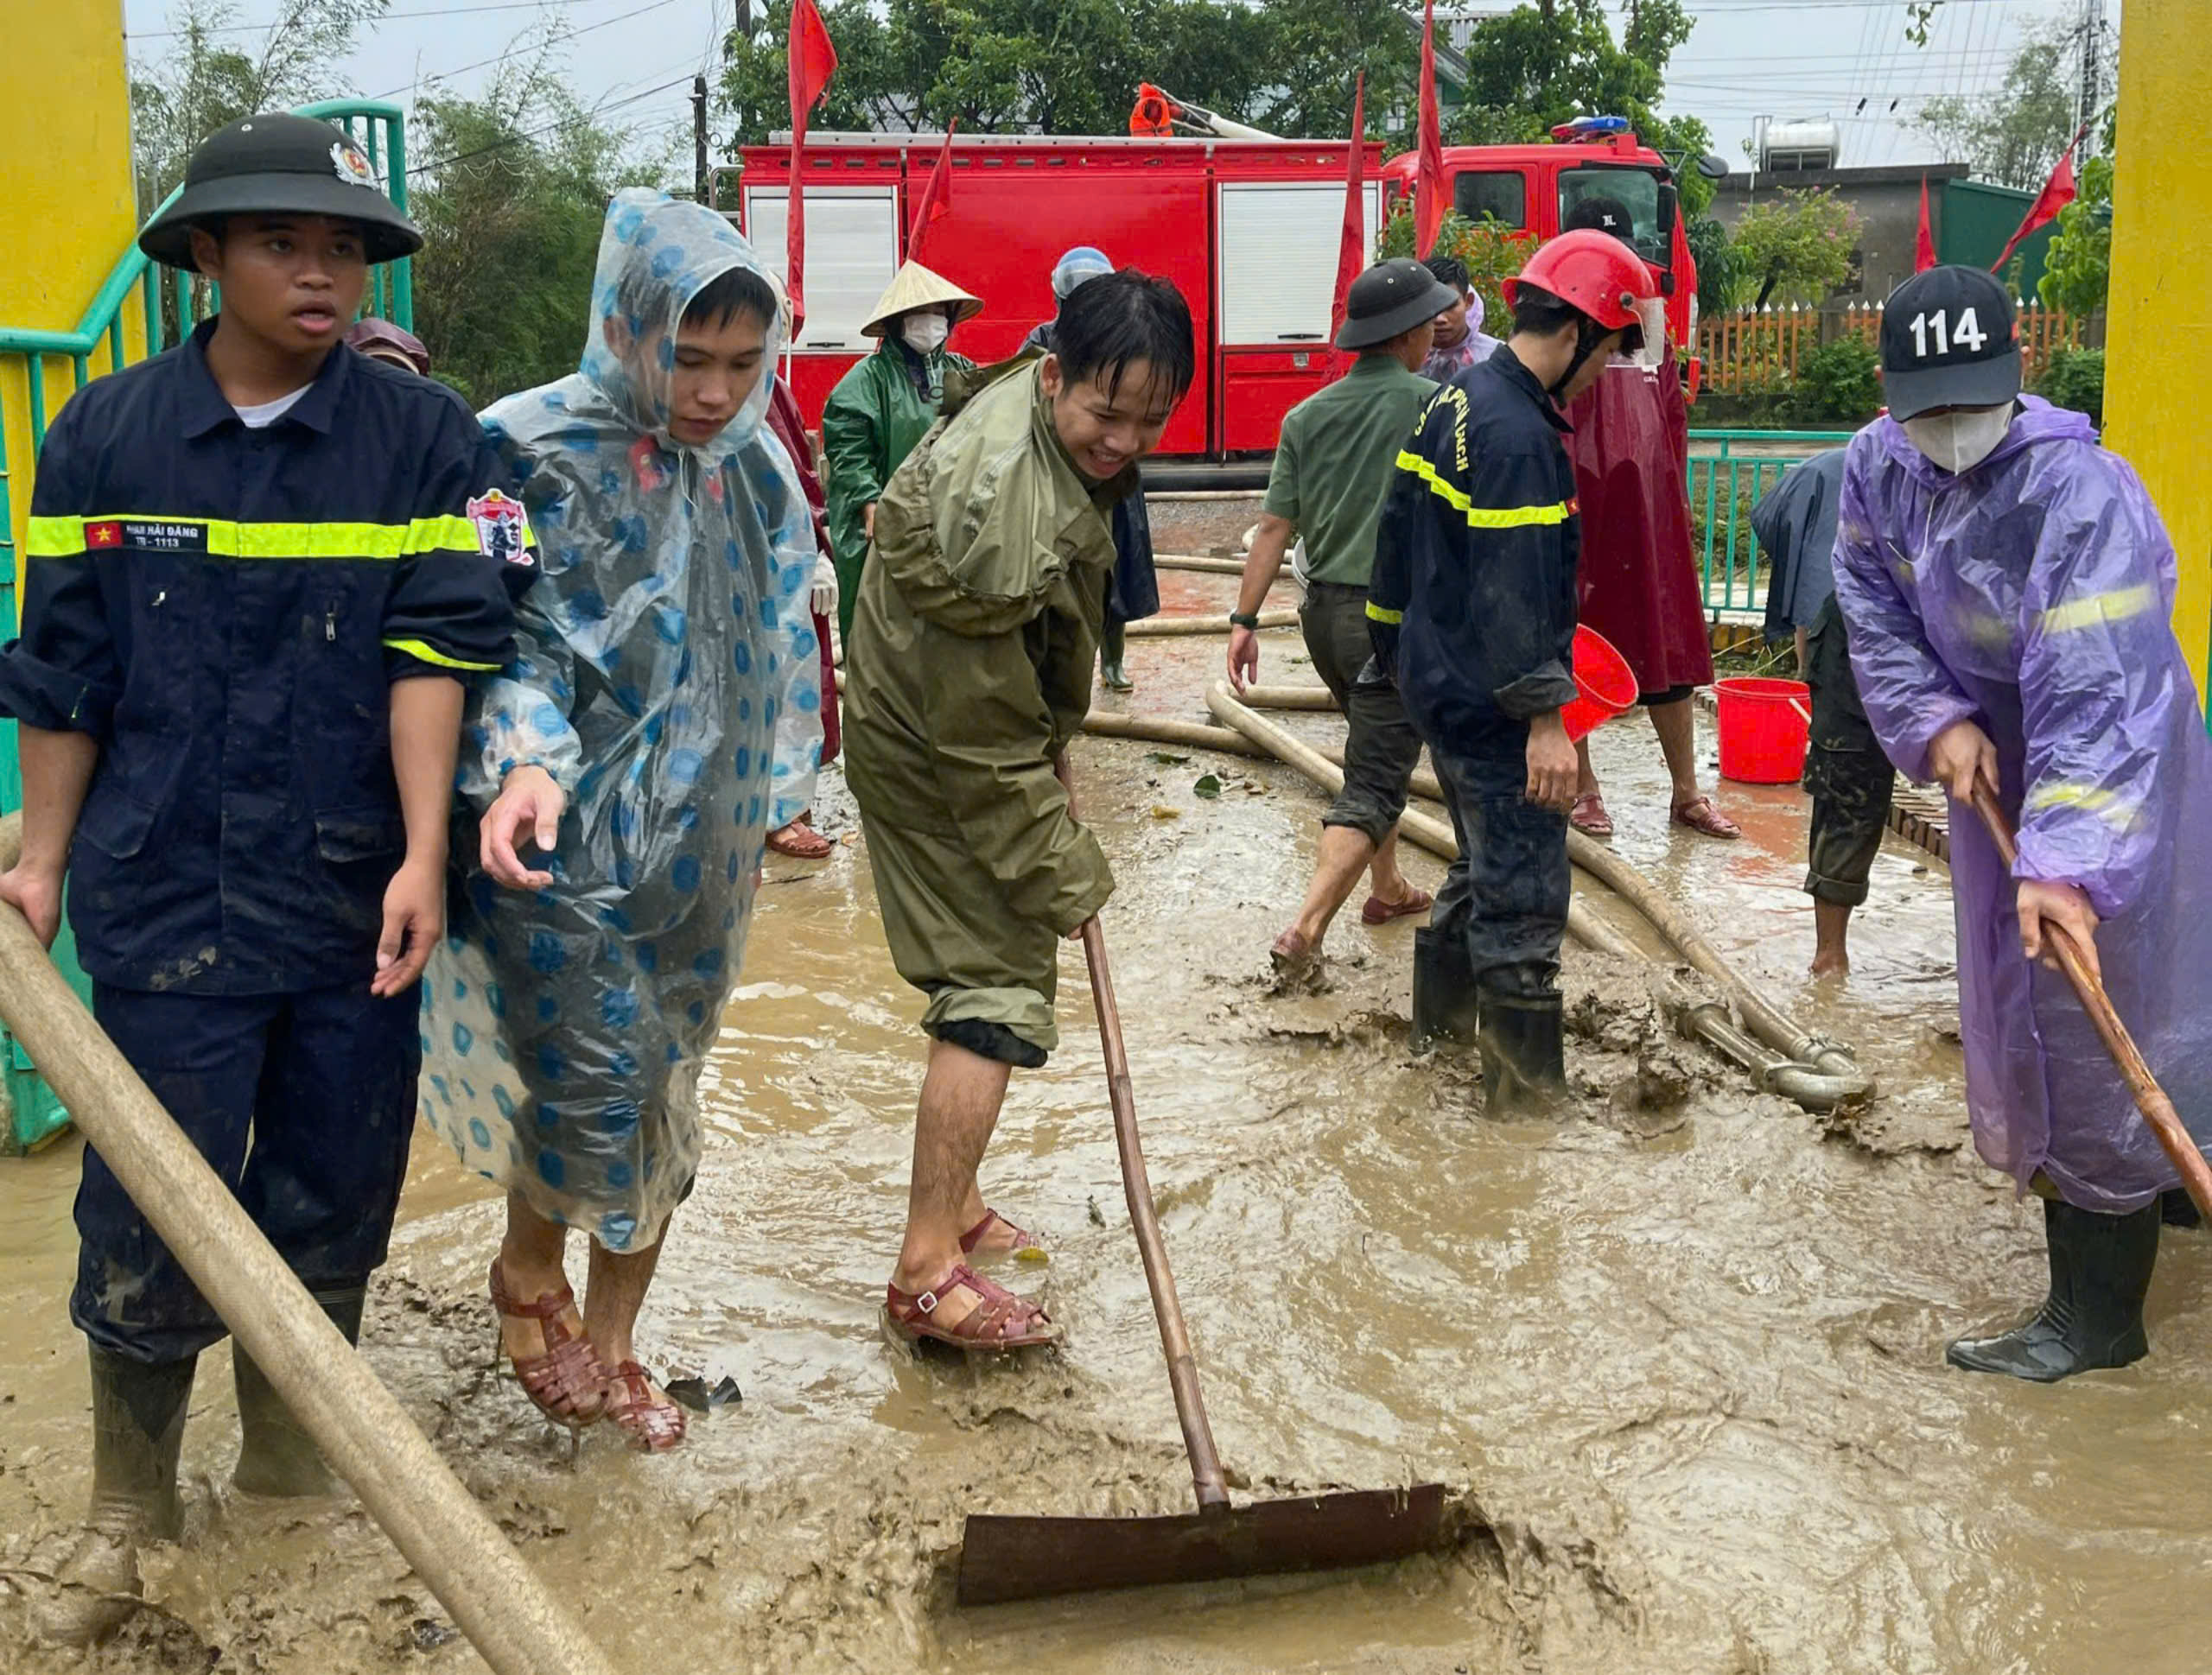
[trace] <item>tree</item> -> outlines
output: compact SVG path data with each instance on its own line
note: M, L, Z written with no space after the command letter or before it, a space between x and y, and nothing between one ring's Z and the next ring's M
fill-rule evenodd
M426 242L415 260L415 328L430 353L435 373L478 405L576 371L584 343L599 242L607 199L621 185L654 183L658 169L628 158L629 135L582 110L565 85L534 63L511 73L478 98L431 95L418 106L420 169L410 206Z
M1860 217L1829 189L1782 192L1782 202L1766 201L1744 213L1730 238L1733 302L1738 306L1764 306L1770 301L1817 305L1847 278L1861 226Z
M1726 312L1732 303L1736 270L1736 255L1726 227L1715 219L1700 216L1688 222L1685 236L1698 273L1697 295L1700 314L1710 317Z
M2056 231L2048 248L2037 294L2044 303L2078 314L2088 314L2106 306L2109 275L2113 179L2113 118L2107 114L2101 151L2081 167L2076 199L2060 213Z
M1646 138L1669 127L1656 116L1669 58L1688 38L1694 25L1679 0L1643 0L1630 8L1625 28L1617 40L1600 0L1542 0L1477 23L1465 54L1469 70L1465 101L1446 138L1459 143L1515 143L1542 141L1554 125L1586 114L1621 114ZM1700 149L1710 142L1699 124Z
M2076 48L2066 32L2053 27L2031 32L2014 54L2002 88L1993 95L1948 95L1927 100L1915 124L1931 136L1948 160L1967 162L1977 179L2028 192L2038 189L2077 130Z
M831 0L822 11L841 60L815 126L893 132L940 130L952 118L972 133L1117 134L1124 131L1138 85L1147 80L1226 117L1286 137L1342 137L1355 70L1366 71L1370 110L1412 111L1419 42L1396 0L1274 0L1264 6L1221 0ZM789 124L785 62L790 0L770 0L758 16L734 29L726 41L722 98L735 143L759 143Z
M157 63L136 67L131 79L132 132L140 214L143 219L181 182L188 155L202 139L226 124L257 111L288 107L347 92L334 67L351 52L361 30L382 16L389 0L282 0L257 48L225 44L245 37L237 27L238 10L226 0L184 0L168 19L175 42Z

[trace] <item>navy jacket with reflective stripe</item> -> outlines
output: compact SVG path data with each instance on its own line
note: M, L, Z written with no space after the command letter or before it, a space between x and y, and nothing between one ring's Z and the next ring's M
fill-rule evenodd
M1572 644L1578 618L1579 530L1572 463L1559 437L1568 428L1545 390L1506 348L1441 387L1424 410L1385 504L1370 596L1370 633L1383 668L1392 669L1411 720L1431 743L1469 754L1517 755L1525 751L1528 720L1573 699Z
M444 386L340 348L294 407L265 429L245 428L207 369L207 323L181 347L87 384L59 414L39 462L29 533L22 637L0 653L0 712L38 728L86 732L103 747L72 847L69 905L80 961L92 977L123 987L219 994L274 993L359 981L372 974L383 894L405 846L389 739L390 683L412 676L469 676L509 660L514 598L536 573L525 519L500 500L506 474L464 402Z

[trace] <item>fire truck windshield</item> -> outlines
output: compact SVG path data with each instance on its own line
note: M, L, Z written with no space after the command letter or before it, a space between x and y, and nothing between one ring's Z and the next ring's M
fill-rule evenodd
M1672 266L1671 194L1663 190L1657 173L1640 167L1588 166L1562 170L1558 178L1560 225L1565 226L1572 212L1586 199L1606 198L1619 203L1629 213L1634 246L1645 261L1662 269Z

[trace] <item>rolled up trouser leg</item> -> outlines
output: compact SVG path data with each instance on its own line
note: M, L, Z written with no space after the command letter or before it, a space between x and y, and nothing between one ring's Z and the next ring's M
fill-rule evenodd
M1376 667L1366 615L1366 589L1315 583L1300 608L1300 628L1313 666L1347 716L1344 786L1323 816L1323 824L1356 829L1378 847L1389 837L1404 810L1422 745L1394 682Z
M1865 713L1852 668L1840 612L1831 599L1808 636L1807 676L1811 689L1809 739L1802 784L1812 800L1806 892L1825 904L1854 908L1866 901L1871 872L1891 808L1895 774Z

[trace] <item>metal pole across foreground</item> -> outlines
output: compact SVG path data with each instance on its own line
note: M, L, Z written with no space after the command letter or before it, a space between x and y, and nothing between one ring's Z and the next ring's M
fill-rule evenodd
M86 1009L14 908L0 904L0 1013L153 1227L367 1508L497 1675L613 1675L613 1665L594 1647L308 1294ZM0 820L0 870L13 865L20 850L19 815Z

